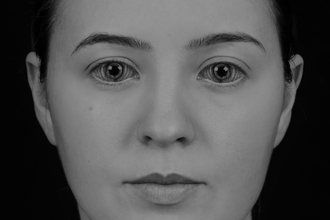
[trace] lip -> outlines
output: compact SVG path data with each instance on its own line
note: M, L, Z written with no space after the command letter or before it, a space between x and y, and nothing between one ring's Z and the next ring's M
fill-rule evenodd
M187 199L192 195L196 193L198 189L203 182L196 181L187 177L177 174L171 174L164 177L164 176L158 173L154 173L132 181L126 182L131 188L135 195L144 200L151 203L161 205L173 205L181 202Z
M157 173L153 173L151 174L138 179L131 181L130 181L127 183L134 184L158 184L163 185L182 184L201 184L201 182L197 181L192 179L175 173L164 176L161 174Z

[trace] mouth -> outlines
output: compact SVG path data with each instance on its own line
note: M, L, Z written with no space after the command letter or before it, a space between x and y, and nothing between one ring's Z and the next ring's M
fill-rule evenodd
M143 200L154 204L163 205L173 205L181 202L188 199L191 196L196 193L198 189L201 185L206 183L198 181L192 179L178 174L172 174L165 176L158 173L154 173L132 181L124 182L126 184L131 188L136 196Z

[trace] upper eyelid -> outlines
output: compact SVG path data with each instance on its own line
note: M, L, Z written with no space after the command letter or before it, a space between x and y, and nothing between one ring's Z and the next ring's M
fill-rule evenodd
M96 65L96 68L99 65L104 64L108 62L119 62L129 66L129 67L133 67L137 69L139 69L138 65L136 65L133 61L126 57L123 57L118 56L114 57L104 57L96 60L91 63L86 67L84 71L87 71L92 66ZM94 68L93 66L92 70ZM127 62L128 61L130 62Z
M243 74L243 75L247 75L246 71L238 65L231 62L214 62L209 64L208 64L204 67L201 69L202 70L198 72L198 75L203 71L206 69L207 69L213 65L219 63L221 63L234 66L234 68L239 69L237 70Z
M243 61L234 57L228 56L214 56L212 57L211 57L206 60L201 64L200 64L198 68L199 68L200 70L201 66L205 66L202 69L211 65L215 63L228 63L236 66L242 69L245 69L240 66L244 65L245 66L251 71L251 68ZM209 60L215 59L218 58L222 60L216 61L209 62ZM236 63L237 61L243 65L240 65ZM232 60L236 60L235 61L234 63Z

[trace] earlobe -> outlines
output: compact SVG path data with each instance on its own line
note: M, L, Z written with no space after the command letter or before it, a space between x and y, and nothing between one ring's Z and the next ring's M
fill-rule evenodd
M46 94L46 91L44 91L44 86L39 80L40 73L39 68L40 61L38 57L35 52L31 52L27 55L26 60L27 76L29 85L32 92L32 94L36 116L42 128L51 144L56 145L53 124L52 120L48 106Z
M282 112L279 123L276 137L274 145L274 147L278 146L284 137L285 134L290 123L292 111L292 109L294 105L296 94L297 91L301 81L303 73L303 67L304 63L303 59L300 55L296 54L290 61L290 65L292 76L292 81L286 85L286 86L283 105Z

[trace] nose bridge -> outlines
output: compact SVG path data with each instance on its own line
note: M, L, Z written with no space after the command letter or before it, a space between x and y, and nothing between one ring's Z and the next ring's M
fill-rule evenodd
M162 146L162 147L169 146L175 143L178 143L182 145L186 145L190 143L194 137L193 125L189 119L186 105L187 100L184 99L185 89L182 74L180 71L180 67L175 65L163 62L157 69L156 77L154 77L152 93L149 97L146 115L139 129L139 138L144 144Z
M169 64L163 63L155 80L155 84L156 86L154 95L153 100L153 104L155 112L159 114L164 113L168 114L172 113L180 108L179 103L184 89L182 86L182 81L180 76L180 72L179 68ZM180 103L183 104L185 103Z
M155 75L153 83L154 87L151 102L153 109L152 113L160 119L162 118L161 115L167 115L168 120L175 116L179 117L180 109L183 110L185 103L182 102L184 92L186 88L184 88L184 83L185 79L181 73L180 62L178 56L167 54L159 57L155 71L154 75ZM159 58L163 57L162 59Z

